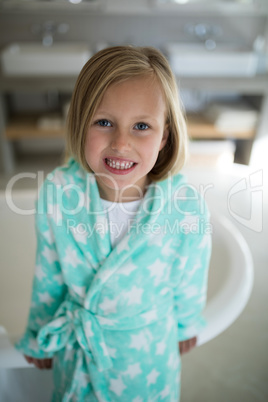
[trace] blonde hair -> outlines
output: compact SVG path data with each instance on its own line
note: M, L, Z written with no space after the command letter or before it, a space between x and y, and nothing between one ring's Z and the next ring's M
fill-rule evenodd
M144 76L151 76L157 78L165 97L167 112L167 123L169 127L169 135L165 146L159 153L156 163L148 175L150 180L157 181L165 179L170 171L173 174L178 172L185 163L187 148L187 133L185 120L178 93L176 80L166 59L156 48L148 47L116 46L105 49L97 53L85 64L78 77L72 97L67 120L66 158L73 157L83 166L85 170L91 171L85 159L85 140L87 129L92 120L106 90L111 84L123 81L133 77Z

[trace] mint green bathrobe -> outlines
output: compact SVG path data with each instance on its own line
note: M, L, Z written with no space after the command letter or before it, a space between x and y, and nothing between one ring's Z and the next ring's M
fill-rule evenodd
M56 169L48 175L41 188L36 208L37 255L31 305L27 328L24 335L16 346L23 353L36 358L53 358L53 373L55 388L52 401L62 402L113 401L139 402L160 401L178 401L180 389L180 361L178 342L196 335L204 324L201 313L206 301L207 278L211 247L209 215L205 202L180 174L150 185L136 215L130 222L128 232L116 247L112 249L106 213L103 211L94 174L86 173L73 158L67 164Z

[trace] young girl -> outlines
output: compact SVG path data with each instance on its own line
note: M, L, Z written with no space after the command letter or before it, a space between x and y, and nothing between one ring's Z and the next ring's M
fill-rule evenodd
M179 401L180 365L179 340L182 353L194 346L198 332L203 325L201 314L206 298L207 276L210 254L210 235L206 231L209 215L205 204L193 187L188 185L184 177L177 173L184 164L187 140L185 124L179 101L175 79L164 56L153 48L118 47L102 50L88 61L79 75L69 109L67 144L68 162L48 175L40 191L36 207L37 255L31 307L26 333L17 345L28 361L40 368L51 368L53 359L54 392L52 401Z

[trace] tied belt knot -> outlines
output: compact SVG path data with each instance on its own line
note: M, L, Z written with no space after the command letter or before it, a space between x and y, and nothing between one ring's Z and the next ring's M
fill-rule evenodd
M104 340L103 329L114 330L130 330L144 327L165 317L168 311L171 307L170 303L164 303L160 306L133 317L127 317L117 320L112 320L105 317L99 316L86 309L81 305L73 301L66 300L60 306L52 320L40 329L37 339L38 344L41 349L46 352L56 352L62 349L68 344L73 344L77 341L88 359L94 361L100 371L106 370L112 367L112 362L109 355L107 347Z

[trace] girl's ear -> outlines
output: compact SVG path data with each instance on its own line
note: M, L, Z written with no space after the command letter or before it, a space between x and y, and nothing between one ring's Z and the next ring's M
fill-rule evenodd
M166 123L163 134L162 139L159 150L160 152L163 149L166 144L169 134L169 125L167 124Z

